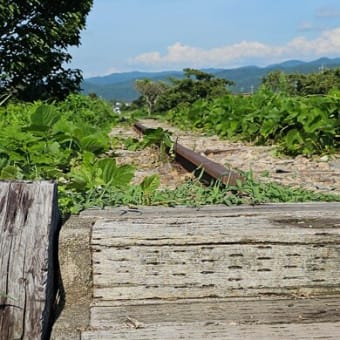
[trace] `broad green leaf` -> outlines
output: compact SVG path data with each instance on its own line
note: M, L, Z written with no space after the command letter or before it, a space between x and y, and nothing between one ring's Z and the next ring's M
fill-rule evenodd
M31 118L31 129L37 128L35 129L39 130L44 128L51 128L60 118L60 114L56 109L54 106L46 104L41 104L35 111L32 115Z
M114 179L117 171L117 168L116 163L114 159L106 158L107 159L102 159L97 161L96 165L101 169L102 169L102 175L101 177L105 185L110 185Z
M141 184L140 185L143 192L143 193L148 195L151 194L157 190L160 184L160 179L158 175L156 174L149 176L144 178Z
M0 170L5 167L8 163L8 158L6 157L0 156Z
M300 148L302 147L304 143L304 139L302 137L300 133L297 129L291 129L287 134L284 140L288 149L289 150L295 152Z
M96 185L94 169L92 169L88 167L74 167L76 168L72 168L69 174L69 177L71 181L71 187L82 191L86 189L90 189L95 187Z
M92 135L86 136L79 139L79 143L82 150L90 151L96 153L105 152L108 148L109 142L109 138L106 136L101 135L103 134L94 134Z
M54 141L55 142L51 142L47 143L46 148L47 152L51 153L53 155L59 155L61 151L60 144L58 142Z
M104 184L113 187L123 187L129 184L134 175L134 167L130 165L117 166L114 159L106 158L108 159L103 159L99 160L96 164L102 171L102 175L101 179L103 180Z

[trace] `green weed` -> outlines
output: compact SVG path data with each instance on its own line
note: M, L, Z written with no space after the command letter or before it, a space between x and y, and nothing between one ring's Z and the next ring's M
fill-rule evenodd
M297 96L288 96L282 93L274 93L262 88L253 95L248 97L231 95L227 95L210 101L200 100L190 105L174 108L167 113L168 120L184 129L199 129L208 134L214 133L221 137L233 140L243 140L257 144L278 145L280 152L294 156L301 154L309 156L316 154L329 153L339 149L340 143L340 90L332 90L326 95L301 97Z
M86 208L125 205L176 205L199 206L210 204L259 204L269 202L297 202L315 200L340 201L339 196L318 194L304 190L290 188L271 183L267 184L255 182L251 174L246 174L246 181L233 187L224 187L217 183L207 187L202 185L198 179L186 182L174 190L159 190L159 177L155 175L146 178L138 185L131 184L135 168L130 165L119 166L115 161L113 146L123 143L128 148L142 148L156 144L161 147L161 155L172 148L173 144L169 132L161 129L150 129L141 141L109 139L108 135L113 126L121 120L112 110L111 106L97 99L91 99L84 96L72 95L63 102L47 104L42 102L37 102L30 104L10 104L0 107L0 179L24 179L35 180L44 179L55 180L58 184L59 206L64 214L75 214ZM256 129L260 128L264 137L274 139L270 128L253 113L246 118L236 112L235 105L239 102L247 113L262 104L271 105L281 99L276 96L266 95L269 102L260 96L248 102L232 97L213 102L211 116L209 103L204 105L204 114L202 114L197 103L194 111L187 109L187 115L183 120L184 124L190 125L186 118L195 119L197 127L208 126L211 131L216 127L222 135L234 136L248 126L252 126L251 131L261 134ZM323 104L318 108L323 112L328 109L328 116L318 110L314 110L315 119L302 116L296 117L291 112L286 118L285 127L279 127L274 131L282 136L286 133L285 147L296 152L301 152L300 144L303 139L305 151L315 145L320 152L327 146L331 148L330 139L335 130L339 136L339 131L330 124L338 118L338 95L335 91L331 97L315 103ZM293 127L289 130L286 126L292 127L300 121L308 127L295 137ZM288 101L290 106L295 105L304 109L305 104ZM322 135L322 139L315 140L305 134L318 136ZM175 122L182 118L182 111L175 118ZM237 119L242 118L242 122Z
M155 175L145 178L143 182L139 185L134 186L130 185L124 190L117 188L106 189L98 188L94 191L85 191L80 199L76 196L74 201L83 203L73 206L72 212L76 213L85 208L95 206L99 207L112 206L139 206L143 205L184 206L198 207L206 205L219 204L230 206L230 205L249 204L254 205L272 202L295 202L318 201L340 201L340 196L317 193L303 189L297 188L292 188L273 183L261 183L254 180L251 173L245 173L246 180L242 183L240 182L235 186L224 187L217 183L207 187L201 184L198 179L192 179L179 186L173 190L168 189L158 190L159 178ZM67 194L68 200L73 194L80 195L77 193L68 191Z

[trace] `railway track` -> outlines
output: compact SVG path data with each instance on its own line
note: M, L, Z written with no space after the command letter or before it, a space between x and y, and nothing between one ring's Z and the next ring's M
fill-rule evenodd
M186 147L176 141L174 143L173 150L172 150L175 156L175 161L177 162L187 170L194 173L199 177L205 182L210 183L219 181L225 185L229 185L233 186L237 184L237 181L244 181L244 177L238 173L218 163L213 161ZM149 129L138 121L133 127L139 132L144 133Z
M124 137L139 138L143 129L160 127L171 132L173 140L176 141L173 149L176 153L175 162L163 162L159 160L159 153L156 148L134 151L123 149L117 151L117 161L122 164L135 164L137 170L134 182L139 183L146 176L156 173L160 174L161 188L167 188L172 189L185 182L192 176L192 172L198 168L206 168L203 180L219 179L223 183L233 185L237 179L241 179L239 172L252 172L255 179L264 182L273 182L295 188L301 188L323 193L331 193L340 195L340 154L316 156L312 159L300 156L294 158L275 155L275 146L253 146L249 144L238 142L223 141L214 136L205 136L191 132L184 132L165 123L151 119L145 119L138 123L136 127L117 127L112 131L112 135ZM201 174L201 170L197 170L195 174Z

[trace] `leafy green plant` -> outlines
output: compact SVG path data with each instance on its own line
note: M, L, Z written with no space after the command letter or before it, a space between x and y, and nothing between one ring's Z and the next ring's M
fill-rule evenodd
M209 101L199 100L190 105L174 108L167 113L167 119L182 128L187 129L199 129L208 134L215 134L233 140L242 140L252 142L256 144L277 144L281 152L294 156L300 154L309 156L326 152L333 152L339 148L340 122L339 108L340 104L340 90L332 90L326 95L303 97L294 96L290 97L280 92L275 93L263 88L251 96L242 96L228 95Z
M272 203L279 202L295 202L318 201L340 201L340 195L325 194L299 188L293 188L275 183L267 183L257 182L254 178L252 172L246 172L244 175L246 179L243 183L239 182L235 189L242 198L244 203L254 204L258 204L272 202Z
M232 204L316 200L340 200L338 196L316 194L304 190L288 188L274 184L257 183L249 173L246 181L233 187L222 187L217 183L207 188L196 180L190 180L174 190L159 189L160 180L157 175L148 176L138 185L131 184L135 168L130 165L118 165L115 160L112 146L122 141L112 141L108 136L111 129L119 120L108 104L97 99L72 95L63 102L47 104L39 101L31 104L10 104L0 107L0 179L52 179L58 183L59 206L64 214L77 213L86 208L96 206L101 207L113 205L180 205L199 206L207 204ZM315 97L297 100L288 98L283 98L278 94L263 93L250 99L232 96L222 97L210 103L200 101L194 104L192 112L190 107L172 112L174 121L189 127L192 119L196 119L196 128L207 128L209 132L219 131L219 134L236 138L253 139L261 143L265 138L282 143L282 147L292 153L302 152L310 139L310 149L315 145L319 151L335 146L339 133L339 91L335 91L320 99ZM123 143L129 144L138 143L138 148L160 145L163 152L172 148L173 143L169 132L161 129L149 129L141 141L131 140ZM311 109L309 100L313 103L315 119L302 115ZM270 115L277 116L275 127L270 128ZM256 138L241 129L252 125L252 134L256 134ZM308 129L300 129L304 123ZM335 133L335 138L332 142L327 138L332 138ZM262 104L262 111L257 108Z
M160 184L160 180L158 175L150 175L152 176L145 177L141 183L140 185L141 191L142 193L146 204L150 205L152 195L154 195Z
M111 158L107 158L97 159L94 154L85 151L82 155L82 160L72 167L68 176L70 180L70 187L78 189L95 189L99 187L104 190L107 188L121 188L129 184L134 175L134 167L127 165L117 166L116 161Z
M168 131L158 127L157 129L152 128L146 129L143 133L143 137L141 141L137 144L132 144L132 146L135 146L135 149L143 149L150 146L155 145L157 145L159 148L160 159L165 159L167 154L167 150L172 150L174 144L171 138L171 133Z
M108 134L110 127L118 121L113 114L108 104L82 96L71 95L65 102L54 104L39 102L32 104L12 104L1 108L0 114L4 119L0 121L1 132L0 137L0 179L53 179L58 181L61 194L61 205L63 210L68 209L75 211L100 193L94 193L100 187L124 187L133 177L134 169L130 166L117 166L114 159L105 158L105 152L110 149L110 141ZM92 190L92 196L82 196L87 190ZM67 199L66 194L76 198L73 203ZM110 115L114 117L109 124L107 119ZM98 118L98 114L103 116L102 120Z

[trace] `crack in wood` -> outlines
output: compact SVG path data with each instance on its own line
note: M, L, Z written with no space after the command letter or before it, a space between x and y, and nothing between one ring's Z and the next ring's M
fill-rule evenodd
M46 181L37 182L23 181L0 181L0 247L1 251L0 258L0 291L1 295L0 300L0 339L47 339L52 323L52 312L50 308L55 291L51 284L54 268L53 263L56 256L54 249L57 241L56 232L60 222L56 219L57 212L56 187L54 183ZM8 299L13 298L18 301L14 303L9 303Z

